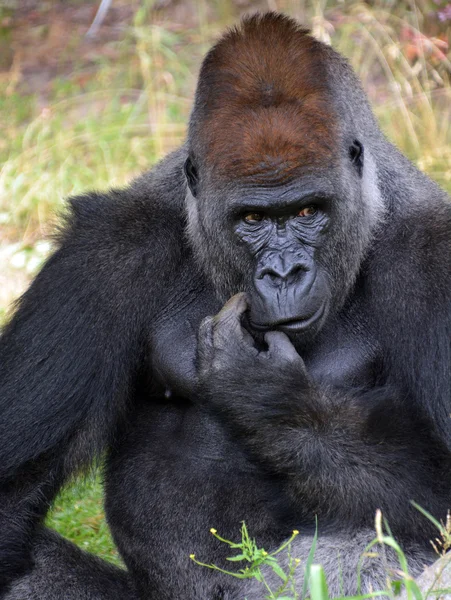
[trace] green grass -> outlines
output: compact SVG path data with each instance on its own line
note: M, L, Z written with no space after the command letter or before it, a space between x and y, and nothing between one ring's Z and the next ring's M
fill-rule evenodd
M100 475L91 474L79 479L62 491L56 500L53 509L47 519L47 525L53 528L61 534L75 543L85 550L94 553L115 564L121 564L120 559L116 550L107 525L105 519L103 508L103 491Z
M231 577L241 579L253 579L259 586L262 600L362 600L381 597L393 600L427 600L428 598L447 597L451 591L449 584L449 572L451 560L447 552L451 544L450 516L445 524L439 523L425 510L415 505L425 518L430 519L436 527L440 542L438 552L442 557L416 580L410 575L407 557L391 533L388 525L385 521L380 510L376 511L375 520L375 538L362 548L356 574L357 596L343 596L332 598L329 593L326 575L322 566L314 563L317 543L317 530L314 535L308 556L295 557L293 553L292 542L301 532L293 530L291 537L278 548L269 552L259 546L249 533L246 524L242 521L240 541L231 541L224 538L214 529L210 529L211 534L218 540L230 548L232 555L227 558L231 567L226 569L197 560L194 553L189 557L200 567L218 571ZM385 568L385 585L380 584L381 588L362 593L362 575L371 560L381 561ZM304 574L302 588L297 583L299 571ZM387 560L387 548L391 553L391 561ZM276 577L268 578L272 571Z

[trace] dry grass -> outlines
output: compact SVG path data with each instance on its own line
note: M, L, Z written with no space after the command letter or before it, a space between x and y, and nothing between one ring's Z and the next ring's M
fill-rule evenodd
M3 134L0 147L0 222L4 228L3 238L28 243L47 235L49 223L65 197L89 188L105 188L126 183L132 176L147 168L183 140L198 66L203 52L226 24L230 24L238 11L229 3L194 2L195 14L190 28L152 11L148 1L135 13L134 20L121 39L113 44L114 61L101 56L95 76L85 83L82 78L56 79L44 103L35 97L21 95L17 88L19 65L13 63L9 77L0 81L0 124ZM307 3L271 0L266 7L284 10L307 21L317 36L331 43L350 58L371 96L377 115L390 138L415 161L443 185L451 188L451 94L450 77L451 67L444 41L421 35L422 20L418 10L404 11L403 16L389 11L384 0L375 1L371 7L363 3L349 2L342 3L312 2L310 11L305 8ZM84 69L74 61L74 72Z

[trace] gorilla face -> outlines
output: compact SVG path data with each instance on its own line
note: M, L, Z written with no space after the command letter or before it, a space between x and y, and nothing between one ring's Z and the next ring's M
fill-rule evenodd
M302 196L293 189L274 189L268 193L254 193L237 214L234 229L237 238L247 249L253 260L252 277L248 291L251 306L250 323L254 329L263 330L276 328L287 332L295 333L317 328L327 316L330 299L330 285L327 277L317 258L330 222L326 198L307 192Z
M349 147L342 167L325 172L307 173L287 182L280 182L273 172L262 170L259 185L243 181L229 182L225 185L197 171L191 158L187 160L185 171L191 195L190 210L191 237L200 251L205 269L212 277L214 285L226 298L239 291L246 291L250 305L249 322L252 329L259 331L278 329L290 335L311 337L320 329L326 320L332 305L337 308L343 301L355 276L362 257L361 243L364 233L361 229L363 148L357 141Z

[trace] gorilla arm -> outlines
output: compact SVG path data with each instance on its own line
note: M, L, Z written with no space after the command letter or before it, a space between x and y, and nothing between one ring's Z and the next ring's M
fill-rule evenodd
M30 564L29 547L36 523L43 518L53 498L69 474L89 461L109 443L115 427L133 396L138 372L146 364L151 328L157 318L157 310L164 309L166 292L180 265L180 241L175 218L161 219L157 202L149 201L150 189L133 188L104 195L93 194L73 200L67 226L60 240L60 247L49 260L21 300L15 314L0 339L0 589Z
M446 514L450 485L440 483L446 481L450 466L449 454L440 442L432 437L431 428L419 417L409 413L393 389L381 388L351 393L321 389L309 378L302 360L287 337L281 332L266 333L267 352L258 352L251 337L241 326L240 318L247 307L243 294L231 299L216 317L209 317L202 323L199 336L199 354L200 398L207 403L255 460L269 472L281 476L293 516L318 515L320 525L335 522L344 527L372 527L376 508L381 508L396 536L427 539L432 535L428 521L420 518L408 501L414 500L439 518Z

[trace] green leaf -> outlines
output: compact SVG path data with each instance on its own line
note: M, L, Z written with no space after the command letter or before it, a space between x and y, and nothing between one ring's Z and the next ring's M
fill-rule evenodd
M321 565L313 564L310 569L310 577L309 581L310 593L311 600L329 600L328 588L324 571L323 567Z
M424 509L419 505L413 501L411 501L411 504L421 513L427 518L436 526L439 531L446 534L446 531L442 524L436 519L427 511Z
M245 558L244 554L239 554L233 557L228 557L226 560L233 562L241 561L245 559Z
M414 580L407 580L406 583L406 587L410 587L410 589L413 593L416 600L423 600L423 595L420 589Z
M315 532L309 552L306 562L304 572L304 578L302 591L301 596L301 600L304 600L306 597L308 586L309 579L310 575L310 570L313 562L317 544L318 532L317 521L316 519Z
M284 583L287 581L287 576L283 570L277 562L273 563L270 564L270 565L273 571L281 578Z
M399 595L401 593L402 589L402 581L398 580L396 580L391 582L392 588L395 595Z
M263 580L263 576L261 572L259 571L258 571L253 575L257 581L262 582Z

